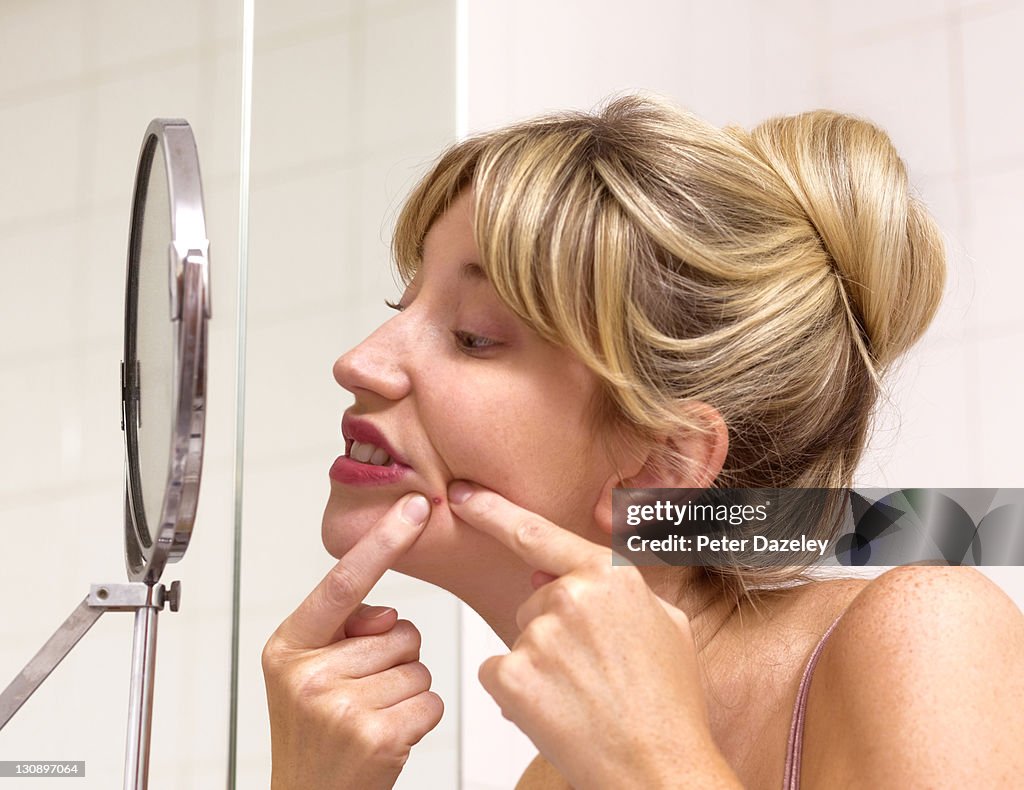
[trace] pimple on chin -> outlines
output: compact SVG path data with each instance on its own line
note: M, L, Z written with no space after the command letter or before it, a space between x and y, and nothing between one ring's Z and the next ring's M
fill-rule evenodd
M434 496L432 499L433 504L437 505L441 504L443 500L440 496Z

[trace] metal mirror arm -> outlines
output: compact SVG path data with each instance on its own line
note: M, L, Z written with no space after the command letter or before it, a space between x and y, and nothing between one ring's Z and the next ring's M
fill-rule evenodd
M180 581L173 581L168 589L162 584L151 585L135 582L91 585L89 593L86 597L0 695L0 731L102 615L105 611L130 611L136 613L136 628L133 649L132 695L129 720L131 724L138 697L138 708L149 713L152 693L152 667L155 651L146 647L151 643L155 648L156 630L156 613L168 605L171 611L178 611L180 600ZM152 620L152 628L147 630L140 651L139 634L139 619ZM142 681L148 681L140 684L141 694L136 694L136 686Z

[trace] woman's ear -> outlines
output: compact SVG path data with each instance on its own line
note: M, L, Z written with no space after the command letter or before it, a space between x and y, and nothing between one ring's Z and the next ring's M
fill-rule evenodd
M622 478L617 472L608 478L595 505L594 516L599 529L609 536L612 532L612 488L706 488L718 477L728 453L728 430L724 420L718 410L706 403L690 401L686 405L687 409L705 429L704 431L681 431L663 438L668 450L673 456L691 459L685 470L668 466L663 461L664 453L651 450L634 473Z

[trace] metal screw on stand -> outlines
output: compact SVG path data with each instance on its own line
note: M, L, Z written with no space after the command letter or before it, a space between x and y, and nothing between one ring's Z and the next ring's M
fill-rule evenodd
M181 590L181 586L180 581L176 580L170 583L170 585L165 599L171 611L176 613L179 609Z

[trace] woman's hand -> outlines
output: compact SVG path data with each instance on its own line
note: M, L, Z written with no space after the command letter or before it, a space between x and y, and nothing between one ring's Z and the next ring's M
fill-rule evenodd
M712 741L693 637L687 615L654 594L635 566L612 566L612 552L507 501L498 494L460 481L449 487L451 512L468 524L495 537L536 570L532 583L538 590L519 607L515 619L521 633L509 654L489 658L480 666L479 679L507 717L521 729L572 786L584 788L741 786Z
M276 790L314 790L318 788L392 788L413 746L440 721L444 707L440 697L429 690L432 676L419 660L420 634L410 622L398 619L394 609L364 606L361 602L383 574L416 540L429 516L429 504L423 496L413 495L400 500L337 564L269 639L262 653L272 736L272 787Z

